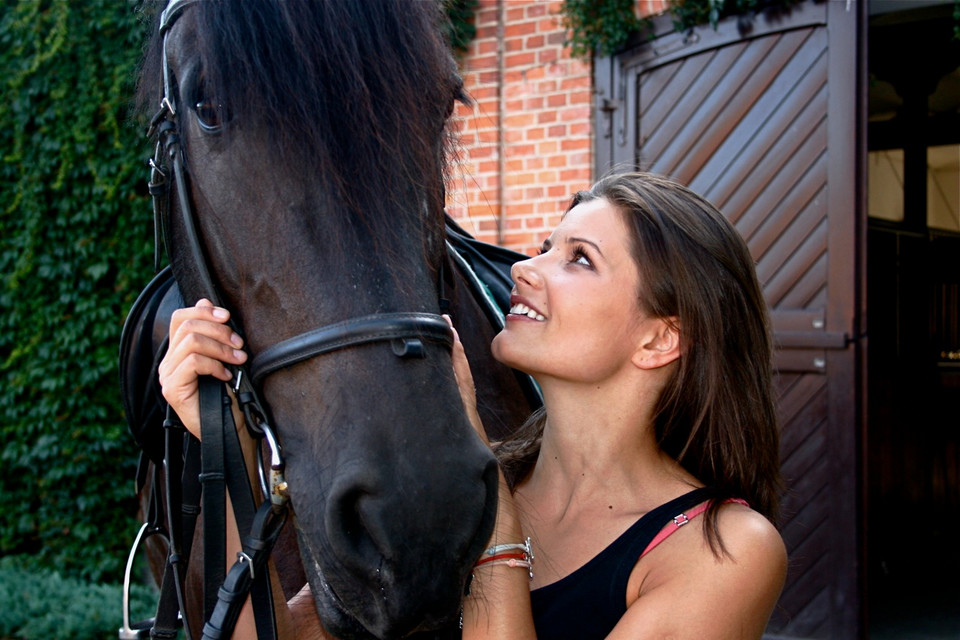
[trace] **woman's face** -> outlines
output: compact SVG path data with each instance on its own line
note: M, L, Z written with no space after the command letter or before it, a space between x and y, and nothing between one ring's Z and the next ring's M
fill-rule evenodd
M621 214L604 198L583 203L570 210L544 244L540 255L515 264L511 272L515 284L505 328L492 342L493 355L501 362L535 376L542 381L547 377L586 382L601 382L629 364L645 321L638 302L639 280L638 269L630 251L629 234Z

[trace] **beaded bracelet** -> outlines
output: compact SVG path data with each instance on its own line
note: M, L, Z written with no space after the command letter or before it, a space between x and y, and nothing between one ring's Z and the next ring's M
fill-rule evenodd
M508 559L506 560L500 560L491 562L486 566L491 566L502 565L512 567L517 567L526 568L531 571L532 566L529 561L517 559Z

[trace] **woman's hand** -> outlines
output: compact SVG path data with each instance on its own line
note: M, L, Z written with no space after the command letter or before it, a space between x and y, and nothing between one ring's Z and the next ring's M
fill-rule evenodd
M447 315L443 315L444 319L448 322L453 333L454 343L452 349L452 362L455 376L466 414L475 430L484 442L489 445L489 441L487 437L477 410L476 395L476 390L473 378L464 348L454 327L451 318Z
M167 351L159 366L159 379L164 397L177 414L187 429L196 437L200 438L198 379L199 375L211 375L220 380L229 381L233 375L225 364L239 365L246 361L247 355L241 349L243 345L242 339L226 324L230 314L227 310L213 306L209 300L201 299L195 306L176 310L172 316L169 331L169 343Z

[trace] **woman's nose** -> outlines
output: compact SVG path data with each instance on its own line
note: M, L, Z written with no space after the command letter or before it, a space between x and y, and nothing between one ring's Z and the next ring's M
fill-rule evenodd
M535 258L529 258L514 263L511 268L511 276L515 283L523 283L532 287L538 287L542 285L542 277L537 267Z

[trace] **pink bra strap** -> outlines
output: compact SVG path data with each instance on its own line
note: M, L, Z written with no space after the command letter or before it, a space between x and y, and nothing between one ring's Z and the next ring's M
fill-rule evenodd
M672 523L668 523L653 539L643 552L639 558L643 557L680 528L694 518L701 514L709 508L711 501L706 501L674 517ZM749 506L747 502L743 500L735 498L731 498L724 501L724 504L729 503L738 503L745 506Z

